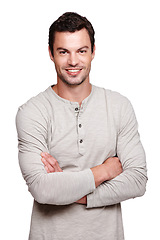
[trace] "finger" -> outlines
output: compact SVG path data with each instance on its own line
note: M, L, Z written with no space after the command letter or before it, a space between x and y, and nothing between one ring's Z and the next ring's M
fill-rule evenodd
M58 163L57 164L58 166L57 167L59 172L63 172L63 171L60 167Z
M57 161L56 159L49 154L47 153L46 152L43 158L52 166L55 167L55 165Z
M54 167L55 168L55 172L63 172L58 163L57 161Z
M46 165L45 168L48 174L49 173L53 173L53 171L51 171Z
M45 166L45 168L47 172L47 173L51 173L50 172L47 166Z
M51 174L52 173L55 172L54 166L53 168L50 164L48 164L44 167L48 167L47 168Z
M49 154L45 153L45 160L53 167L55 172L62 172L62 170L59 165L56 159Z
M48 171L46 172L55 172L55 171L54 167L49 164L43 157L41 160L42 161L44 165L46 170Z
M47 156L47 152L43 152L39 155L41 155L41 157L43 157Z
M47 168L48 168L49 172L63 172L58 163L54 165L54 167L48 163L45 159L42 159L42 161Z
M63 172L63 171L60 167L59 165L58 167L58 172Z
M47 165L47 160L46 162L45 158L41 158L42 163L45 165Z
M63 172L58 163L56 159L49 154L47 153L43 153L40 155L44 157L42 157L42 161L46 166L47 163L50 164L49 169L50 167L50 166L54 168L54 172Z

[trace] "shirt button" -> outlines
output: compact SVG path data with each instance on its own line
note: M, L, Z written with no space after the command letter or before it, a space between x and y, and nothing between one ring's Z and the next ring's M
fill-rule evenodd
M78 108L75 108L75 111L78 111Z
M83 143L83 140L81 138L80 143Z
M79 128L83 127L82 126L82 124L79 124Z

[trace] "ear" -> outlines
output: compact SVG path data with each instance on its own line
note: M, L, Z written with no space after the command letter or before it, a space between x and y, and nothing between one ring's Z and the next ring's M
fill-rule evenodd
M95 52L96 48L94 44L94 46L92 56L92 60L93 60L95 56Z
M51 60L54 62L54 58L52 54L49 46L48 47L49 55Z

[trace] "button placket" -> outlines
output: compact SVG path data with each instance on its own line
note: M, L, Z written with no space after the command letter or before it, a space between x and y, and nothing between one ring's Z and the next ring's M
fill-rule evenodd
M78 105L76 104L74 107L75 116L78 117L80 110Z
M84 130L82 121L82 117L81 112L80 112L77 118L78 137L79 151L80 154L84 154L84 141L85 143L84 136Z

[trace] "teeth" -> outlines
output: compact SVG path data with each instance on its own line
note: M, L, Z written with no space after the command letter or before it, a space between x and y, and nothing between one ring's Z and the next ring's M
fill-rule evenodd
M71 69L72 70L66 70L73 73L80 71L80 69L77 70L73 69L75 70Z

